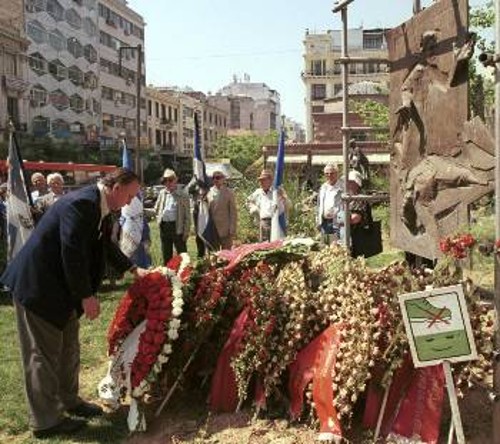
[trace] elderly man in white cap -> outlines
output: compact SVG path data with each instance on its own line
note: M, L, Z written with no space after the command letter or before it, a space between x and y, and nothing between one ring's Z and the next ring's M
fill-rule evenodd
M174 246L177 253L187 252L187 247L186 243L189 236L190 228L190 212L189 197L183 190L179 190L177 186L177 175L172 169L165 169L162 179L162 183L165 187L160 192L154 208L159 226L161 244L164 263L167 263L173 255L173 250Z
M322 241L328 245L335 241L340 241L340 225L339 214L342 210L342 201L341 197L343 189L343 181L338 179L338 167L334 164L327 164L324 169L325 181L320 188L318 196L318 200L316 220L317 226L322 235Z
M271 229L271 222L274 209L273 194L272 189L273 175L271 171L264 169L258 178L260 185L247 199L247 207L251 215L255 216L259 221L260 232L259 237L260 242L270 241ZM279 206L278 211L282 213L288 210L290 202L283 189L278 190L279 199L278 206Z

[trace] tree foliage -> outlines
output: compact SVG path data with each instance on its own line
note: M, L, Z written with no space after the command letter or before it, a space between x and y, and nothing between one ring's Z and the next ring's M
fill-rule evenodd
M389 127L389 109L387 105L373 100L366 100L362 101L358 100L351 100L351 107L353 111L360 115L366 125L373 128L377 128L383 130L375 133L376 140L383 142L387 142L389 138L389 134L387 130Z
M278 136L276 130L266 135L262 136L254 134L248 134L229 136L224 136L218 139L214 148L214 156L217 158L229 158L233 166L240 171L244 171L262 155L262 147L266 145L278 143Z

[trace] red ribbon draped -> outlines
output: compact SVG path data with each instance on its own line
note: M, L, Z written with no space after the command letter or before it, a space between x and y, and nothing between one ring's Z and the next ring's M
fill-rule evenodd
M249 311L246 307L240 314L234 323L230 335L218 357L216 368L212 380L209 400L210 410L217 412L233 412L237 408L238 402L238 392L235 374L231 366L231 361L238 351L242 340L244 336L246 324L248 320Z
M303 402L303 393L309 382L313 379L313 398L321 427L321 432L335 435L342 436L341 428L333 402L333 392L332 381L338 348L340 343L340 326L332 325L324 331L298 353L296 358L289 368L290 372L289 389L291 402L290 411L292 418L297 418L301 414Z
M419 436L422 441L429 443L436 443L438 439L444 395L444 374L441 366L436 366L414 369L411 358L408 354L403 365L395 372L390 389L381 428L381 436L385 437L391 432L401 436L408 437ZM383 390L375 383L371 383L368 390L364 419L364 425L369 428L375 428L383 397Z

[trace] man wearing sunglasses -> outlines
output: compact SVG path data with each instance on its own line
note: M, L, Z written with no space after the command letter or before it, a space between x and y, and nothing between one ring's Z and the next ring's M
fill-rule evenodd
M216 249L231 249L237 228L237 210L234 192L225 185L225 177L222 171L214 171L212 176L213 184L208 193L207 198L209 206L209 211L217 233L217 238L214 247Z

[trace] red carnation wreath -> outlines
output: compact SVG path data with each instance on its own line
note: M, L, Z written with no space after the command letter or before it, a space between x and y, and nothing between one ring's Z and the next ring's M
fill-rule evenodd
M140 322L146 319L146 327L140 336L139 348L131 366L131 385L132 389L138 386L143 379L148 375L156 361L166 339L166 328L172 312L172 288L169 279L159 272L152 272L133 284L125 294L116 312L108 332L108 355L113 355L117 352L121 344Z

